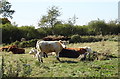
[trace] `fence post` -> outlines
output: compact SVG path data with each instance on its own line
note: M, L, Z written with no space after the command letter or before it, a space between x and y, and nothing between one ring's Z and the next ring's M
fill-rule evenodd
M1 79L3 74L2 71L2 56L0 56L0 79Z
M120 61L119 63L120 59L120 32L118 35L118 78L120 78Z

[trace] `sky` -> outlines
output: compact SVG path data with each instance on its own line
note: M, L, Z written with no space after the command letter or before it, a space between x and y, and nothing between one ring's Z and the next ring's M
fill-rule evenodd
M10 19L11 22L17 22L15 23L19 25L18 26L32 25L36 27L38 27L38 23L40 19L42 16L47 14L47 10L49 7L56 6L60 9L61 15L62 16L58 17L59 20L68 21L68 19L73 17L75 15L78 19L76 21L76 25L87 25L89 21L96 20L99 18L101 20L105 20L107 22L111 21L109 20L114 20L118 18L118 3L120 0L8 0L12 5L11 9L15 10L15 13L13 15L13 19Z

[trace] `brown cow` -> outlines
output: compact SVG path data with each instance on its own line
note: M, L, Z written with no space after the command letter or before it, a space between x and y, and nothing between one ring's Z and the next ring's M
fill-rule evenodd
M90 47L82 47L78 48L67 48L65 49L69 49L77 51L81 54L83 54L87 52L89 53L93 53L93 52Z
M60 52L59 56L62 57L74 58L78 58L81 54L85 54L84 55L83 61L84 60L86 59L86 55L89 54L89 56L91 52L92 54L92 51L90 47L84 47L80 48L65 48ZM87 54L87 52L88 52L88 53Z
M0 48L1 51L6 51L10 48L17 48L19 47L15 45L11 45L9 46L5 46Z
M84 48L67 48L65 49L74 50L80 53L81 54L83 54L87 52L88 51Z
M8 53L10 51L14 54L25 54L25 49L21 48L14 48L10 47L8 50Z
M70 49L63 48L61 52L59 53L59 57L63 57L72 58L78 58L80 55L80 53L74 50Z

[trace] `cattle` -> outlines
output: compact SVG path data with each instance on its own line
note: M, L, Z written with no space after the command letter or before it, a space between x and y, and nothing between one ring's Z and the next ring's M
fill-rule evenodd
M0 48L1 51L6 51L10 48L17 48L19 47L15 45L11 45L9 46L5 46Z
M33 57L37 57L38 53L37 54L37 49L33 48L32 48L29 53L29 54L33 54ZM44 59L46 57L48 57L46 53L44 51L43 55Z
M65 49L65 45L61 42L63 41L42 41L38 40L36 44L36 47L39 54L38 57L39 62L43 62L42 57L43 52L45 52L47 54L53 52L55 52L56 53L56 57L59 62L61 62L59 58L59 54L64 47Z
M59 57L63 57L72 58L78 58L80 55L80 53L72 49L69 49L63 48L61 52L59 53Z
M21 48L14 48L10 47L8 50L8 53L10 51L14 54L25 54L25 49Z
M29 53L29 54L33 54L33 57L37 57L37 50L33 48L32 48Z
M75 50L79 52L81 54L83 54L87 52L90 53L92 53L92 51L90 47L82 47L78 48L65 48L68 49Z
M90 47L83 47L79 48L64 48L59 54L60 57L64 57L73 58L77 58L81 55L83 54L84 55L83 60L87 59L86 58L87 53L88 54L91 55L88 53L92 53L92 51Z

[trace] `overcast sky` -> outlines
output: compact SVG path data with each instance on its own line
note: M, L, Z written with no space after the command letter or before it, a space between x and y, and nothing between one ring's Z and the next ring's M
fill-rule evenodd
M72 18L75 14L77 18L78 18L76 24L79 25L85 25L92 20L97 20L97 18L102 19L100 20L105 20L107 22L111 20L114 20L118 18L118 1L120 0L8 0L12 5L12 6L11 10L12 9L16 11L13 15L13 19L10 21L15 22L17 22L15 23L19 25L17 26L32 25L37 27L38 21L40 20L41 16L45 15L47 12L47 8L48 8L54 5L55 6L59 7L60 9L61 14L62 14L58 19L65 21L69 20L68 19L68 18Z

